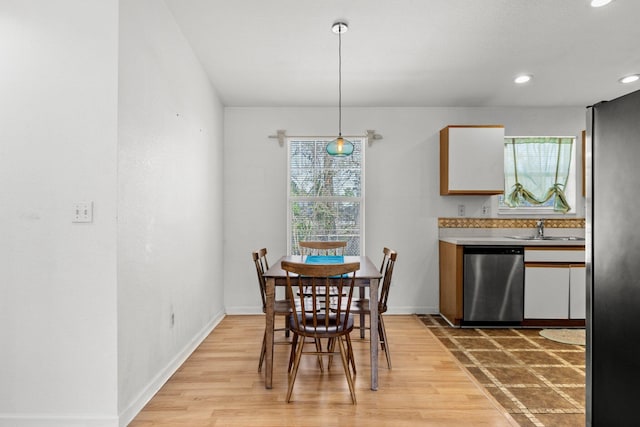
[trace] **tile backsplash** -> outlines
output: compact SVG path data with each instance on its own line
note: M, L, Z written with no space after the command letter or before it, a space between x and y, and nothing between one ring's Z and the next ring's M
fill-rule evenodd
M535 228L539 218L507 218L503 219L497 218L477 218L454 217L450 218L438 218L438 227L441 228ZM550 218L544 220L545 229L552 228L585 228L585 218L562 219Z
M494 237L518 235L532 235L536 233L536 224L539 218L478 218L455 217L451 218L438 218L439 238L450 237L459 237L463 236L472 237L483 237L490 236ZM562 219L550 218L545 220L545 235L548 235L585 237L585 218Z

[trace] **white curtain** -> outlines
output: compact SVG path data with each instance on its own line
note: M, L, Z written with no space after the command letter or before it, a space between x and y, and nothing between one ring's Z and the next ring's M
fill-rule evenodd
M534 138L505 138L505 203L510 207L516 207L528 203L534 205L541 205L553 199L554 211L565 212L571 210L564 193L566 186L570 169L574 138L544 137Z

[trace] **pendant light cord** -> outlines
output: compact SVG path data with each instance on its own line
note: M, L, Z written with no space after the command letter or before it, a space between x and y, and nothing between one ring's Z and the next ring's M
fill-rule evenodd
M331 28L334 33L338 35L339 40L338 53L338 113L339 133L338 137L327 144L326 149L327 153L332 156L344 157L352 154L354 150L354 144L342 137L342 33L347 31L348 27L346 23L338 21L333 24Z
M341 43L342 25L341 27L340 25L338 34L339 38L339 135L341 138Z

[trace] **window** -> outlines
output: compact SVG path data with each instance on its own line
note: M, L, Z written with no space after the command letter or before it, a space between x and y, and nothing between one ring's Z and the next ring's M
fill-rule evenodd
M575 164L575 137L506 137L504 145L505 187L505 192L503 196L499 196L499 213L574 213L576 193Z
M329 140L317 138L288 138L288 253L300 254L298 242L308 240L347 241L345 255L360 255L363 244L364 214L364 204L363 149L365 138L348 138L354 145L353 155L345 157L335 157L328 155L325 148Z

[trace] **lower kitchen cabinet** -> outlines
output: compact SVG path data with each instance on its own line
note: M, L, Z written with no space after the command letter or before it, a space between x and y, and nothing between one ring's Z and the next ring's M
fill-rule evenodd
M586 270L584 265L570 265L569 296L569 319L586 319Z
M557 266L549 265L543 266L533 265L535 266L526 265L525 271L524 312L525 319L565 319L569 318L570 269L565 265Z
M441 241L439 243L439 270L440 274L439 283L439 305L440 313L444 319L453 325L460 326L463 316L463 246Z
M532 247L524 246L524 318L520 326L583 326L586 312L586 283L584 246L538 246ZM464 277L464 246L440 240L439 244L440 290L439 306L441 316L454 326L470 325L469 319L465 319L464 300Z
M586 277L584 261L584 248L525 248L525 274L524 315L525 319L583 320L586 316Z

